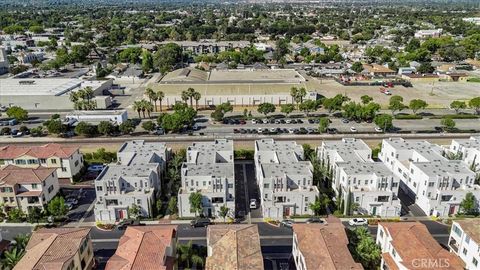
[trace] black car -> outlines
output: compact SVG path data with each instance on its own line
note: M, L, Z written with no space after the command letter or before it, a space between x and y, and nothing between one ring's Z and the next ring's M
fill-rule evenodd
M145 224L140 222L139 220L130 219L127 219L123 220L117 224L117 229L121 230L125 230L127 226L145 226Z
M191 222L191 226L195 228L196 227L206 227L211 224L211 221L207 218L198 218L200 219L192 220Z
M308 119L308 123L313 124L314 123L314 119Z

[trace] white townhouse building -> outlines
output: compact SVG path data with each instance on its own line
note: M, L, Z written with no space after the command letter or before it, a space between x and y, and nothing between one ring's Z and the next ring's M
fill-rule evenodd
M180 217L191 217L195 216L195 212L191 211L189 197L192 193L199 192L202 194L203 198L202 202L204 215L209 217L214 216L220 216L219 213L221 206L225 206L229 208L229 216L234 216L235 210L235 190L233 141L228 139L217 139L212 142L196 142L187 148L187 153L186 162L183 163L181 171L181 188L178 195L178 208Z
M310 161L304 161L304 152L302 146L293 141L276 141L272 139L255 140L255 151L254 158L256 174L256 178L258 182L260 191L262 212L264 217L277 218L282 218L285 216L313 214L313 211L309 208L309 204L315 202L317 196L319 196L319 191L313 182L313 167Z
M465 269L470 270L480 269L480 218L473 218L475 219L455 220L453 222L448 243L451 252L455 253L465 264Z
M480 136L473 136L468 139L453 139L451 144L448 150L451 153L457 154L461 153L461 158L470 168L475 169L475 172L480 173Z
M358 206L358 212L365 214L387 217L399 216L401 211L401 204L398 198L399 180L382 162L374 162L371 157L372 151L364 141L353 138L345 138L339 141L324 141L317 150L317 155L323 165L327 167L332 173L332 186L337 195L341 195L345 206L355 204ZM353 212L348 207L343 208L344 214L352 214L346 212Z
M379 159L401 180L400 189L412 198L416 203L427 215L444 216L455 214L458 212L460 203L464 198L467 193L471 192L478 200L480 197L480 186L474 184L475 174L466 163L460 160L450 160L444 157L444 149L438 145L432 144L426 141L416 140L405 140L401 138L389 138L382 141L382 149L379 155Z
M166 163L169 158L171 150L166 147L165 143L155 142L146 142L142 140L132 140L124 143L121 147L117 154L117 164L113 164L106 166L96 179L95 184L97 199L94 210L96 220L104 222L114 222L128 217L128 210L133 204L139 206L142 216L148 217L152 217L152 206L155 202L160 192L162 176L166 167Z
M70 179L72 182L74 176L80 172L84 165L83 155L80 152L78 147L69 146L51 143L40 146L31 146L9 145L0 148L0 167L10 165L26 168L35 168L39 166L50 168L56 168L58 179Z

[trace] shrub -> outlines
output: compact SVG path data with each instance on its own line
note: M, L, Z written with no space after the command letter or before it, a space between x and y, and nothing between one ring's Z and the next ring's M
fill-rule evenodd
M408 114L397 114L396 116L395 114L395 119L400 120L409 120L422 119L424 118L420 115Z

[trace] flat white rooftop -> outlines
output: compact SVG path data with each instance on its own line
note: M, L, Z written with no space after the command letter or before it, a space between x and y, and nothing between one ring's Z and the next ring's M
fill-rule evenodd
M6 79L0 79L0 95L7 96L27 96L35 95L56 96L60 96L68 92L76 89L80 89L82 84L82 80L77 79L65 78L36 78L18 79L8 78Z

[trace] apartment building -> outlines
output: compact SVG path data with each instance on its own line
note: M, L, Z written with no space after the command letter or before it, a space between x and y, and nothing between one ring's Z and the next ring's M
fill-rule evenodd
M419 30L414 34L415 38L422 39L432 38L439 37L442 35L443 31L444 30L440 28L438 29L433 29Z
M475 174L466 163L460 160L449 160L443 156L445 151L441 146L430 143L426 141L416 140L405 140L401 138L389 138L382 141L382 149L379 155L379 159L401 180L400 185L400 191L411 197L426 215L445 216L457 213L461 202L470 191L477 199L480 198L480 186L474 184Z
M259 270L263 270L264 266L257 224L236 224L234 225L212 225L207 227L207 256L205 266L206 270L228 269L245 270L249 270L254 269Z
M23 168L12 165L9 165L0 170L0 203L3 204L6 212L13 208L20 208L24 213L28 214L31 208L38 208L45 211L47 203L59 192L59 184L57 176L57 170L54 168L39 167L35 168Z
M192 193L199 192L203 195L202 203L204 215L209 217L214 216L220 216L219 213L221 206L225 206L229 208L229 216L234 216L235 210L234 158L233 147L233 141L228 139L217 139L212 142L196 142L187 148L186 162L183 163L181 170L181 178L182 185L178 195L178 208L180 217L192 217L196 215L191 209L189 197Z
M453 222L448 243L451 252L455 253L465 264L465 269L469 270L480 269L480 218L473 218L475 219L455 220Z
M338 219L338 222L330 222L327 224L293 224L293 235L292 258L295 264L297 270L338 269L342 269L359 270L364 269L360 263L355 262L347 247L349 242L344 227Z
M437 241L431 235L425 225L419 222L388 222L378 224L376 244L380 246L382 254L381 264L380 268L385 270L402 269L438 269L453 270L464 269L464 264L458 257L441 247Z
M146 270L172 270L176 269L175 265L177 236L177 226L171 225L156 225L152 226L129 226L122 237L120 238L119 243L114 255L108 260L105 269L108 270Z
M70 270L74 269L83 270L88 270L92 269L94 262L92 242L90 238L90 232L91 228L56 228L54 229L41 229L33 232L26 248L26 252L19 262L15 265L14 270L24 270L28 269L37 270L43 269L56 270Z
M314 202L319 194L319 189L313 184L313 166L310 161L305 160L304 154L302 146L293 141L276 141L272 139L263 139L255 141L255 152L254 157L256 176L260 191L262 212L264 217L277 218L282 218L285 216L313 214L313 211L309 208L309 204Z
M374 162L371 157L372 151L366 143L361 140L353 138L345 138L339 141L323 141L321 145L317 150L317 155L321 163L331 172L332 178L332 186L337 195L343 200L345 206L343 210L344 214L352 214L354 211L360 213L370 215L375 215L386 217L399 216L401 211L401 204L398 198L399 180L382 162Z
M20 167L31 168L35 168L39 166L50 168L56 168L58 178L64 178L72 180L74 176L80 172L84 165L83 155L80 152L78 147L67 146L53 143L51 143L41 146L25 146L9 145L4 147L0 147L0 166L14 165Z
M458 155L460 155L461 159L472 169L476 172L480 174L480 136L473 136L468 139L453 139L451 144L448 149L448 152Z
M6 73L8 73L9 69L9 62L7 57L7 53L6 52L5 47L0 47L0 75L2 75Z
M206 54L217 53L230 50L232 49L237 50L249 47L251 43L248 41L217 41L209 39L197 41L173 41L163 42L160 44L166 44L171 42L175 43L181 47L183 51L188 51L192 52L196 54Z
M128 209L134 205L139 207L141 216L152 217L152 206L160 193L162 176L166 167L166 163L169 158L171 150L166 147L165 143L155 142L146 142L142 140L132 140L124 143L121 147L117 154L117 164L113 164L106 166L96 179L95 184L97 199L94 210L96 220L106 222L114 222L128 217Z

